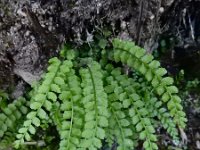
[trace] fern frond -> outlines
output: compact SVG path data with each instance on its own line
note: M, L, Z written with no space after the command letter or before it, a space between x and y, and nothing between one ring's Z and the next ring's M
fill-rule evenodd
M165 76L167 72L165 68L160 67L160 63L158 61L154 60L153 61L153 56L150 54L146 54L145 50L137 46L132 42L124 41L118 40L120 39L115 39L114 41L113 39L114 53L114 60L118 62L121 61L121 62L126 64L130 67L140 72L145 77L148 82L150 82L155 91L161 98L164 103L167 103L167 106L170 112L170 114L173 118L174 122L175 122L182 128L186 127L185 126L186 119L185 117L185 113L182 111L183 109L181 105L181 99L177 96L178 90L175 86L171 85L173 84L173 79L169 77L163 77Z
M62 100L61 108L62 114L61 130L59 132L61 137L60 146L60 150L76 150L79 145L81 137L83 125L83 119L84 111L81 105L80 101L82 97L82 92L80 79L75 75L75 71L74 70L70 70L70 72L67 77L67 81L68 89L64 89L60 95L59 94L59 99Z
M129 110L127 114L125 115L126 117L123 121L124 122L126 122L126 130L130 125L129 130L129 136L132 136L130 131L135 131L139 133L139 139L145 141L143 145L145 149L158 149L158 148L156 144L157 139L155 135L155 130L153 126L151 117L149 115L148 109L146 109L145 104L145 103L142 98L142 97L139 96L135 90L134 83L130 82L133 79L129 79L126 75L121 75L121 73L120 69L112 69L111 76L110 78L107 78L107 82L110 82L111 87L115 87L113 91L113 95L114 93L118 99L117 102L112 103L118 107L114 106L119 109ZM133 141L132 138L128 137L131 139L124 139L125 142L129 141L128 143L128 147L122 145L122 147L120 144L120 149L130 149L132 148L134 144L132 143L137 143L137 140ZM134 129L131 130L131 126L136 128L133 130ZM130 121L126 119L127 118L131 118L131 121ZM117 140L121 137L117 136ZM127 111L122 111L125 112Z
M13 142L15 139L15 137L14 137L12 132L6 132L4 136L0 141L0 146L1 144L0 150L6 150L14 148L13 147Z
M101 148L102 144L101 140L105 138L105 129L108 125L108 110L107 95L104 90L103 83L102 79L103 77L102 71L100 66L97 62L93 62L93 63L88 65L88 68L84 69L84 68L80 69L80 73L82 80L81 87L82 85L83 91L83 96L82 103L84 107L85 112L84 123L85 121L84 128L82 134L82 139L80 145L81 148L88 149L96 149Z
M111 72L115 72L118 75L120 75L120 68L114 69L115 68L111 65L107 65L106 67L105 80L105 90L108 95L110 113L111 113L109 120L109 127L107 130L107 139L110 145L116 140L119 145L119 147L118 148L123 150L126 149L130 149L136 146L137 144L137 135L135 135L135 127L131 127L131 119L128 115L128 110L124 109L123 102L127 97L126 92L125 94L125 89L120 87L120 83L116 81L115 76L113 76ZM120 81L128 86L129 84L128 80L122 80Z
M61 109L60 110L61 106L60 102L56 101L58 102L56 102L52 105L52 109L50 113L50 116L53 122L53 123L56 127L58 132L60 132L61 131L62 123L61 124L62 120L62 116Z
M154 93L153 91L152 93L152 87L148 84L150 83L145 82L143 78L138 77L138 78L129 79L132 84L134 84L134 87L138 94L142 96L144 100L146 109L147 109L150 117L153 118L157 117L161 122L161 125L164 127L174 140L177 140L178 138L178 131L176 127L176 125L173 121L172 118L169 113L162 101L159 100ZM158 121L154 120L152 120L156 126L158 125Z
M52 107L52 103L56 101L57 99L57 94L61 93L61 89L65 82L63 78L64 78L66 73L69 72L69 68L73 66L71 62L66 60L61 63L61 61L56 58L53 58L49 60L50 65L48 68L48 73L45 75L42 83L34 93L30 101L30 105L31 111L27 114L27 118L23 125L24 126L19 129L19 134L17 134L17 138L19 139L15 141L16 148L20 146L19 145L24 143L24 140L30 141L31 139L30 134L35 134L36 130L35 127L39 127L41 123L41 120L46 120L50 117L48 117L48 113L45 111L51 111Z
M4 136L4 133L8 131L9 129L9 131L13 131L15 132L16 127L18 124L16 123L24 117L21 116L26 115L26 114L28 110L27 106L26 105L26 100L23 98L18 98L18 99L13 102L14 103L8 104L9 105L5 108L2 108L2 112L0 114L0 138Z

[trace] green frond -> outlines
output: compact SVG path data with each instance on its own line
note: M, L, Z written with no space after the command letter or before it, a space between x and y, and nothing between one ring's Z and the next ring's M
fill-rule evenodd
M133 140L132 136L133 136L130 131L134 132L132 131L138 132L139 139L144 141L143 147L146 149L158 149L157 145L156 144L157 139L155 135L155 130L151 120L152 119L150 115L149 114L148 109L145 108L145 103L142 97L139 96L135 90L134 83L127 76L123 75L121 75L121 73L120 69L112 69L111 75L107 78L107 81L109 85L106 89L110 88L114 88L113 89L109 89L109 93L110 93L108 97L111 95L110 99L111 103L111 110L115 109L122 118L122 116L120 115L124 114L122 120L120 117L121 121L116 121L115 125L116 124L120 124L118 123L122 121L123 125L121 128L117 133L116 130L113 134L119 133L119 131L121 131L121 135L116 135L117 139L121 139L120 141L116 141L119 143L119 149L130 149L136 145L137 145L137 140ZM129 132L128 137L124 136L127 135L122 133L123 129L122 127L125 127L126 131L128 128ZM113 94L115 95L115 99L113 98ZM126 115L125 113L127 109L128 110ZM110 122L111 126L112 127L113 126L112 122L111 124ZM116 129L116 127L113 128ZM125 82L128 81L130 82Z
M45 120L49 119L49 117L47 111L51 112L53 103L57 100L57 94L61 93L62 86L66 85L65 84L64 78L66 73L68 73L70 69L73 65L71 61L66 60L62 62L58 59L57 58L53 58L49 60L49 64L48 71L44 77L44 78L41 84L31 97L30 104L31 111L27 114L26 120L24 121L23 125L19 130L17 136L18 140L15 141L16 148L20 146L19 145L24 143L24 140L30 141L31 139L30 133L31 135L35 134L36 130L35 128L40 126L41 124L41 120Z
M164 103L167 103L167 106L170 114L173 118L173 121L177 123L180 127L184 128L185 126L185 122L187 121L185 118L185 114L181 105L181 99L177 96L178 90L176 87L172 85L173 83L173 79L169 77L163 77L165 76L167 72L165 68L160 67L160 63L158 61L154 60L153 61L153 56L150 54L146 54L146 52L144 49L137 46L132 42L126 41L122 41L118 39L114 39L113 42L114 52L113 56L114 60L118 62L121 61L121 62L126 64L130 67L138 71L145 77L148 82L150 82L155 91L161 98Z
M67 81L68 89L66 89L59 95L59 99L62 101L60 109L62 113L61 129L59 132L61 137L60 146L60 150L76 150L79 145L81 137L83 125L83 119L84 111L82 107L81 108L81 103L80 103L82 95L81 83L79 77L76 76L74 71L72 70L70 74L67 77Z
M20 121L19 120L23 118L23 116L27 114L28 109L26 105L26 100L23 98L18 98L18 99L13 102L14 103L8 104L9 105L5 108L2 108L2 112L0 114L0 138L2 138L3 137L5 132L9 131L13 131L16 132L15 130L18 124L16 123Z
M82 134L82 138L80 143L80 147L86 149L92 149L90 150L101 148L102 144L101 139L102 141L105 137L105 133L106 135L105 129L108 125L108 108L107 95L104 90L103 83L102 79L103 77L102 71L100 65L96 62L92 62L92 64L89 64L87 68L83 69L83 68L80 69L80 73L82 80L81 87L82 85L83 91L83 95L82 102L81 102L84 107L85 112L84 121L84 128Z

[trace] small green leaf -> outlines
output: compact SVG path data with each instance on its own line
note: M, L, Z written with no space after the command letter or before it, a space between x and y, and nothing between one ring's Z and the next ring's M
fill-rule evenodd
M156 143L152 143L152 148L156 150L158 150L158 145L157 147Z
M133 131L132 130L128 128L128 129L125 128L124 130L123 128L124 136L128 137L129 136L133 136Z
M93 141L91 140L87 140L86 139L82 140L82 142L80 143L80 147L84 148L85 149L86 149L92 145Z
M178 90L176 86L169 86L168 88L167 86L167 91L169 91L171 93L178 93Z
M61 64L60 69L62 73L66 73L70 72L70 69L64 65L62 65Z
M156 142L157 140L157 139L156 135L152 134L150 134L150 140Z
M130 124L128 120L126 119L121 119L120 122L121 126L126 127L128 127Z
M143 129L142 123L140 121L136 126L136 131L139 132Z
M129 147L133 147L134 144L132 140L130 139L125 139L124 141L126 146Z
M100 48L105 49L106 45L107 45L108 41L104 39L101 39L98 44Z
M14 142L14 146L17 150L18 149L21 143L21 140L17 140Z
M18 132L24 134L22 133L26 133L27 132L27 128L20 128Z
M156 68L160 67L160 62L159 62L155 60L154 60L148 65L153 69L158 69Z
M28 142L29 140L30 142L31 138L28 132L25 134L25 138Z
M42 119L47 119L47 114L42 108L38 110L38 116Z
M86 130L87 129L91 129L95 128L96 122L94 121L87 121L84 126Z
M63 119L70 119L72 116L72 112L70 111L64 111L63 115Z
M140 58L145 55L145 50L137 46L135 46L137 50L138 49L135 54L136 57L139 58Z
M167 72L168 71L164 68L158 68L155 72L156 76L162 76L166 74Z
M162 100L163 102L167 102L170 98L170 94L169 96L168 92L165 92L162 96Z
M29 127L31 125L32 121L33 120L26 120L24 123L25 128L26 127Z
M156 89L156 90L159 96L160 95L161 95L165 92L165 88L162 86L158 86Z
M145 74L147 70L146 66L143 64L141 64L138 70L143 74Z
M124 108L128 108L131 104L131 100L129 99L125 99L123 102L123 106Z
M58 93L61 93L61 91L60 87L56 84L51 84L51 91Z
M31 120L35 117L36 113L35 111L31 111L33 112L29 112L27 115L27 119L31 119Z
M133 126L134 125L136 125L138 123L139 119L139 118L136 114L132 119Z
M144 106L144 102L140 100L136 100L138 101L134 102L134 105L139 108L143 107Z
M102 146L101 140L96 138L93 138L93 143L95 147L99 148L103 147ZM93 148L95 149L97 148Z
M147 81L151 81L153 79L153 75L151 70L150 69L146 72L145 76L147 80Z
M31 125L30 125L28 130L29 130L30 133L34 135L36 133L36 129Z
M108 125L108 119L106 117L102 116L98 117L98 122L99 126L103 127L107 127Z
M40 125L40 120L36 117L35 116L32 120L32 123L37 127L41 126Z
M54 82L56 83L54 84L60 85L64 85L65 83L64 79L60 77L55 77Z
M39 94L41 93L37 94L34 98L33 96L33 99L38 102L42 102L46 99L46 95L44 94Z
M55 102L57 99L57 98L56 94L52 92L48 92L48 97L47 95L48 99L49 99Z
M168 109L170 110L176 107L174 102L170 100L167 104Z
M54 58L49 59L49 61L47 61L51 64L54 64L60 62L60 60L56 57L52 57Z
M95 131L91 130L87 129L88 130L84 130L82 133L82 137L85 138L89 138L93 137L95 133L93 132Z
M147 136L146 131L141 131L143 132L140 132L139 136L140 140L145 140L145 139Z
M70 129L71 125L71 122L69 121L63 121L62 124L62 128L63 130L67 130Z
M59 95L59 99L63 101L70 99L72 95L70 91L61 91L63 92Z
M46 94L49 90L49 89L48 85L43 84L43 85L40 86L38 90L40 94L41 93L44 94L42 93Z
M9 108L5 108L4 110L3 108L3 112L7 115L8 115L8 116L12 114L12 112Z
M79 145L80 143L80 142L79 138L71 137L70 138L71 142L74 144L72 149L72 147L70 147L69 146L70 150L76 150L76 146L74 145Z
M139 108L139 112L141 116L145 116L149 114L148 110L145 108L141 108L140 110Z
M159 81L156 76L155 78L154 76L154 78L151 83L152 83L153 88L154 87L157 87L158 86L160 82Z
M97 133L96 134L99 139L104 139L105 137L105 131L101 128L98 127L97 129Z
M15 136L19 139L21 139L23 136L23 134L18 134Z
M155 128L154 130L153 126L148 126L146 127L149 132L151 133L155 133Z
M130 108L132 109L129 109L129 116L131 117L135 116L135 112L136 113L134 108Z
M50 101L46 100L45 99L44 106L49 112L52 108L52 103Z
M148 141L146 141L143 143L143 147L146 149L149 149L149 145L150 146Z
M148 126L151 125L151 122L149 118L143 118L142 120L144 124Z
M36 110L40 108L42 104L39 102L34 102L30 104L30 108L34 110Z
M150 54L146 54L148 55L144 55L141 59L144 63L149 63L153 60L153 56Z
M67 51L67 59L69 60L73 60L75 58L75 54L74 50L71 49Z
M23 114L27 114L28 111L27 107L23 106L20 106L20 110L22 113Z
M169 77L166 77L162 79L162 83L166 85L172 85L174 81L173 78Z
M2 121L6 120L7 116L3 113L1 113L0 116L0 120Z
M4 133L4 131L0 130L0 137L3 137Z

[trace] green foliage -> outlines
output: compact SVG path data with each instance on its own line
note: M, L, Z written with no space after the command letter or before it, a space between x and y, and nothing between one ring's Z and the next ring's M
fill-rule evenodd
M7 107L1 108L0 119L0 138L4 136L4 134L8 131L15 131L14 129L18 126L17 121L18 120L22 119L24 115L28 112L28 109L26 105L26 100L24 98L20 98L16 100L12 103L7 105Z
M165 76L167 72L165 68L160 67L160 63L158 61L154 60L153 61L153 56L150 54L145 54L145 50L139 47L134 45L134 43L125 41L120 41L119 39L115 39L113 42L114 50L114 60L118 62L119 61L123 62L121 63L126 63L127 65L143 74L147 81L151 83L152 87L154 90L161 98L164 103L167 103L167 107L169 111L171 117L173 117L174 122L178 124L181 128L185 127L186 118L185 120L185 114L182 110L183 108L181 105L181 100L177 95L178 91L177 87L173 86L173 79L169 77L163 77Z
M16 133L15 148L19 148L27 141L34 141L34 136L36 136L38 130L47 130L55 126L59 136L59 150L93 150L100 149L103 145L103 141L106 141L111 148L113 143L117 142L118 145L117 150L130 150L137 147L139 142L143 141L143 148L146 150L154 150L158 149L157 142L158 138L156 135L156 128L162 125L174 140L178 140L178 132L176 128L177 124L181 128L185 127L186 118L181 105L181 100L177 94L178 90L173 84L173 79L166 76L167 71L161 67L159 62L153 59L153 55L147 54L145 50L135 45L132 42L122 41L116 38L113 42L113 50L104 50L108 45L108 41L104 40L99 41L98 45L102 50L100 60L89 57L79 57L77 51L65 46L61 52L61 59L53 58L49 60L49 66L46 73L43 77L39 84L35 85L30 93L30 98L17 100L1 111L0 119L0 135L5 139L5 133L10 130ZM130 75L124 74L123 67L124 63L133 70L138 71ZM15 124L16 120L23 120L21 124ZM26 118L21 116L26 114ZM26 107L27 101L29 108ZM12 113L14 111L19 113Z

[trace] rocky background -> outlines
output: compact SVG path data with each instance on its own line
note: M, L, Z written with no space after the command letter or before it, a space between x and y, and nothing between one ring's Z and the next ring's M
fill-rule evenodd
M46 67L49 58L57 55L62 43L67 42L71 42L78 46L93 41L94 32L103 32L104 29L108 29L113 37L119 37L123 39L130 39L134 41L139 45L143 47L150 53L157 49L161 49L160 41L165 38L168 49L160 59L162 63L172 74L176 74L181 69L186 70L186 76L200 76L200 50L199 46L200 38L200 30L199 26L200 18L200 0L25 0L21 1L15 0L0 0L0 88L11 92L11 97L15 98L23 94L26 86L38 80ZM199 134L189 135L192 139L188 142L195 144L191 148L197 149L200 144L194 142L200 140ZM200 123L194 118L195 126L199 128L193 131L199 131Z

